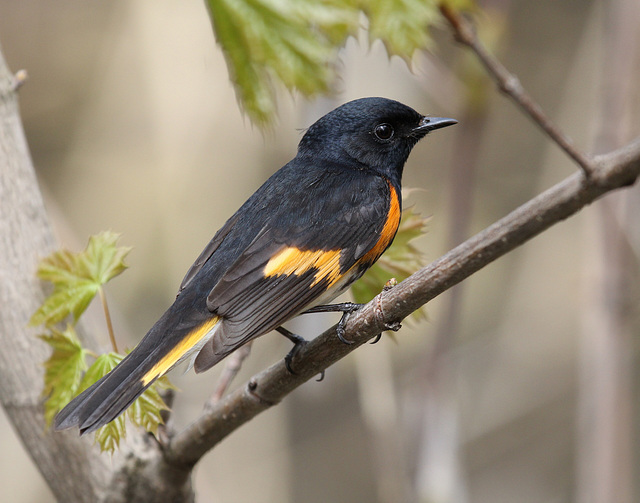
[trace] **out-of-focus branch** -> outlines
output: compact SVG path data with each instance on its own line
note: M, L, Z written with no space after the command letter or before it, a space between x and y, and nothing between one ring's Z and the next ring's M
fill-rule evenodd
M555 224L567 218L608 192L634 183L640 173L640 137L625 147L593 160L594 171L587 180L582 173L577 173L531 200L475 236L455 248L436 261L420 270L392 289L382 293L350 318L347 324L345 337L353 341L353 345L345 345L337 338L334 326L300 349L295 361L296 375L291 375L282 360L253 377L247 384L216 403L213 408L172 439L165 452L168 462L176 465L192 466L209 450L233 431L263 411L278 403L293 390L384 330L386 325L401 320L441 293Z
M584 299L582 303L582 322L578 417L577 484L576 501L583 503L630 503L638 499L634 457L634 407L635 365L634 350L637 327L639 287L638 260L631 247L629 238L637 227L638 190L618 194L606 199L589 215L590 247L585 266ZM640 17L640 4L635 0L614 0L604 4L599 17L603 25L602 52L600 56L599 89L598 102L590 119L596 126L594 152L606 152L619 145L628 137L631 112L636 101L637 67L640 55L637 22Z
M213 394L205 405L205 411L210 410L224 395L228 389L231 383L241 369L244 361L250 354L252 344L251 341L234 352L225 360L224 367Z
M491 55L477 37L473 26L466 18L457 11L449 7L446 3L442 3L440 9L443 16L448 21L454 32L457 41L471 49L476 55L487 71L494 79L502 91L513 99L520 108L557 144L578 164L588 178L594 170L593 161L582 152L575 147L572 140L559 129L548 117L540 106L523 87L518 78L505 67L498 59Z

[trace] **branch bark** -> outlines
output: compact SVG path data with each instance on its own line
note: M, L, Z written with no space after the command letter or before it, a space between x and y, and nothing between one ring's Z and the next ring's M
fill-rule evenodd
M581 171L573 175L521 206L505 217L414 274L391 290L382 292L372 301L352 316L347 324L345 337L354 341L353 345L345 345L338 340L334 326L301 348L293 364L297 374L292 376L286 369L283 361L256 375L243 387L228 395L195 422L171 440L165 453L170 463L192 467L209 450L233 431L263 411L278 403L293 390L384 330L386 325L401 320L437 296L493 261L529 240L553 225L567 218L608 192L633 184L640 174L640 137L625 147L592 160L593 170L588 180Z

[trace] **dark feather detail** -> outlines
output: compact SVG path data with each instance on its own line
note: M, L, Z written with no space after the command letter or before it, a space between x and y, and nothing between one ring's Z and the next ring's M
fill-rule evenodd
M453 124L451 119L428 120L412 109L395 101L379 98L365 98L347 103L321 118L307 130L299 145L296 157L273 175L252 195L215 235L186 274L174 303L152 328L137 347L109 374L78 396L56 417L55 426L60 429L78 425L82 432L93 431L118 416L158 377L191 351L199 353L195 360L196 372L206 370L246 342L280 326L289 319L314 304L330 301L375 262L394 239L400 216L400 184L403 168L412 147L428 130ZM381 126L389 134L378 134Z

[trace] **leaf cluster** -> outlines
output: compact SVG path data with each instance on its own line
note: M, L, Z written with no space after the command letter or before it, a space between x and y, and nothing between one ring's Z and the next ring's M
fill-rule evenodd
M385 46L389 56L397 55L409 63L416 50L428 48L431 44L431 35L428 28L437 22L439 6L444 3L456 10L471 9L474 0L207 0L215 36L225 56L230 76L235 88L239 103L254 123L260 126L269 125L276 112L275 83L280 82L290 91L310 97L329 91L335 79L335 69L339 51L349 36L357 36L363 25L368 27L369 41L380 40Z
M43 325L45 331L39 337L52 347L52 354L45 364L44 385L43 394L46 398L44 409L46 424L50 425L56 414L78 394L108 373L125 357L113 351L97 356L82 346L75 329L75 324L97 294L104 298L103 286L126 269L125 258L131 248L117 246L118 234L107 231L91 237L86 248L82 252L76 253L66 250L60 250L41 260L37 273L38 277L53 284L53 290L30 319L30 326ZM155 434L162 421L161 411L168 409L158 391L159 387L170 386L166 378L155 383L129 408L126 415L132 422ZM102 450L113 452L125 434L125 415L96 431L95 437ZM60 323L68 320L64 329L59 328ZM89 366L88 362L92 357L94 361ZM105 306L105 316L109 312Z

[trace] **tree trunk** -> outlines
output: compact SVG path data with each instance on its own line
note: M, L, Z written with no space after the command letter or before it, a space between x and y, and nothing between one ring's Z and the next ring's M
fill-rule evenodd
M0 353L0 398L10 420L25 446L58 500L84 502L94 501L99 488L104 487L109 474L108 459L97 455L89 442L81 441L76 434L53 435L44 424L41 390L43 385L43 362L48 358L49 348L36 337L38 331L27 327L28 320L44 298L43 286L35 276L38 260L55 249L55 241L38 186L20 120L16 94L17 80L9 71L0 53L0 258L0 344L3 349ZM70 478L69 473L77 474Z
M44 424L42 391L43 385L43 363L49 356L49 347L37 338L37 330L26 326L30 317L46 296L42 285L35 275L38 261L57 247L38 186L20 119L16 93L19 82L9 71L0 51L0 348L0 400L24 446L59 501L93 503L100 500L112 502L194 501L189 470L167 464L156 441L133 428L129 428L129 446L112 457L100 454L91 437L80 438L76 431L54 433Z

